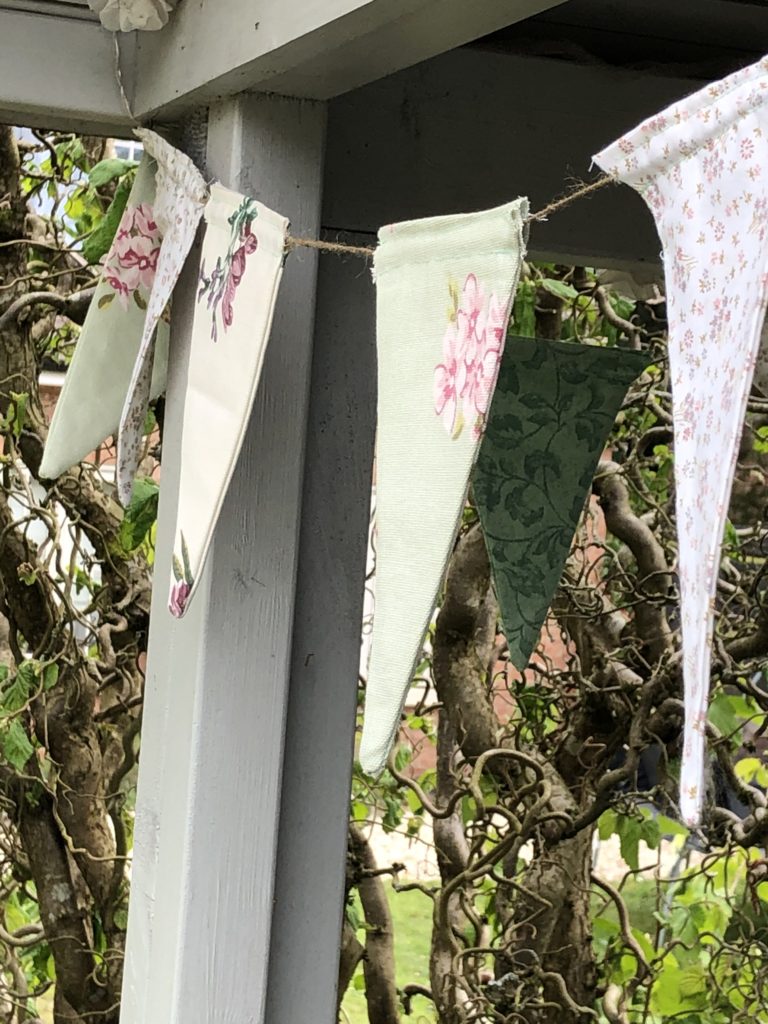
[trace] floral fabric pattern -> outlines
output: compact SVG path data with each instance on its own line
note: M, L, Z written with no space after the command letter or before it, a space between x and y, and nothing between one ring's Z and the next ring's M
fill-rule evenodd
M768 58L705 88L640 125L594 158L605 171L638 189L652 211L663 244L669 326L669 350L675 437L675 476L685 700L685 720L680 802L683 819L692 826L699 822L703 797L706 722L716 590L721 544L748 395L753 377L765 314L768 279L768 103Z
M140 461L153 369L155 330L167 307L174 287L193 242L208 193L206 183L190 159L153 132L139 128L136 133L157 165L154 217L162 236L152 288L146 304L146 315L139 350L123 408L118 437L117 479L118 495L123 505L129 504L135 475Z
M174 553L172 561L172 566L174 581L172 585L169 600L169 610L174 617L181 618L185 611L189 597L194 585L194 577L190 567L189 553L183 533L180 533L180 554Z
M211 273L206 275L205 262L201 263L199 279L198 303L207 295L207 307L211 312L211 338L214 343L218 340L217 312L220 305L224 333L234 322L234 297L245 273L247 257L257 252L258 240L252 229L252 224L257 216L257 204L253 199L245 198L228 220L231 230L231 238L226 254L218 257Z
M378 392L376 545L377 551L376 593L360 761L365 770L375 775L383 769L397 731L402 709L454 543L492 397L506 334L508 315L524 255L524 222L528 211L527 200L521 199L493 210L400 223L381 228L374 263L377 297ZM421 499L418 517L412 514L414 496Z
M237 461L257 391L271 328L283 268L288 221L254 200L214 183L205 210L206 229L201 256L202 273L194 313L183 420L175 549L178 553L170 575L168 605L171 614L179 619L188 611L199 583L227 489ZM223 325L221 345L211 344L217 340L217 320ZM258 241L251 227L258 220Z
M511 662L521 671L525 670L557 588L597 465L629 384L649 362L642 353L555 341L509 337L504 354L486 428L472 480L473 495L479 511L491 563Z
M504 331L509 315L508 308L492 293L486 298L485 289L473 273L466 277L461 293L453 280L448 283L451 305L449 309L449 323L443 338L443 361L436 366L434 382L435 410L449 434L454 438L459 437L466 423L471 423L475 437L479 437L482 433L503 347Z
M46 479L54 479L101 445L106 438L118 432L121 414L142 341L148 300L155 275L161 242L159 221L156 212L156 163L146 152L140 162L112 248L104 263L94 298L89 308L56 406L46 442L40 473ZM157 326L149 386L150 397L155 398L165 390L169 331L167 319L163 317Z
M153 286L161 242L161 235L154 217L153 208L148 204L142 203L134 207L128 206L122 218L110 251L105 259L103 276L112 291L106 291L100 298L98 304L102 309L116 297L126 311L132 299L140 309L146 309L148 296Z

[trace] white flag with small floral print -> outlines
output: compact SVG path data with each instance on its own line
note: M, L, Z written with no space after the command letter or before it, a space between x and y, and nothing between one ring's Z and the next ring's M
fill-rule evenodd
M194 595L242 444L261 374L283 268L288 221L256 201L214 183L205 213L206 229L200 265L183 420L178 507L168 609L176 617L182 617Z
M712 642L721 547L735 466L766 308L768 270L768 64L768 58L703 89L641 124L595 157L596 164L639 191L653 213L663 245L669 325L669 356L673 403L675 474L685 701L685 723L680 802L683 819L692 826L699 822L703 798L705 742Z
M155 258L155 269L150 292L146 302L146 313L139 349L123 406L118 435L117 481L118 495L124 506L129 503L133 487L133 481L140 462L150 396L155 348L155 331L167 307L177 280L194 239L208 194L207 184L191 159L153 132L138 128L135 133L157 164L154 215L161 233L160 249Z
M367 682L360 759L363 769L377 775L386 764L460 522L503 351L510 310L524 255L524 225L529 205L523 198L494 210L400 223L381 229L375 259L377 300L378 404L376 471L376 587L370 665Z

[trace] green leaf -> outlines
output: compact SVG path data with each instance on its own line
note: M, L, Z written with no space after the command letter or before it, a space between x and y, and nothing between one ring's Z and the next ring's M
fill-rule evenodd
M98 225L91 234L84 242L82 251L85 259L91 264L96 264L109 251L126 207L132 184L128 178L123 178L120 182L110 205Z
M578 295L577 290L571 285L563 281L557 279L545 278L540 283L543 288L552 294L565 300L575 299Z
M29 397L28 393L18 393L11 391L10 396L12 401L9 413L9 420L13 434L17 440L20 436L26 420L26 414Z
M46 692L53 688L58 680L59 674L59 669L58 665L54 663L49 663L43 670L43 687Z
M7 688L3 691L0 703L3 712L7 714L13 714L25 706L36 689L38 684L39 663L35 661L24 661L19 667Z
M2 736L1 746L6 760L20 773L34 753L34 749L21 722L17 718L10 721Z
M146 537L156 520L159 496L159 486L151 477L140 477L135 480L131 501L126 509L120 530L120 543L125 551L132 551L139 547Z
M101 161L93 166L89 173L89 180L92 185L98 188L103 186L114 180L123 176L128 172L135 169L138 165L136 161L113 158L109 158Z
M114 292L110 291L102 295L99 299L97 305L100 310L106 307L114 300L115 296Z
M676 959L669 953L662 962L661 972L655 978L651 994L651 1009L664 1017L674 1015L683 1009L680 989L681 971Z
M741 737L741 733L747 720L754 718L758 714L756 706L752 700L740 694L729 694L720 691L710 703L709 712L709 719L723 736L730 736L734 742L738 743Z

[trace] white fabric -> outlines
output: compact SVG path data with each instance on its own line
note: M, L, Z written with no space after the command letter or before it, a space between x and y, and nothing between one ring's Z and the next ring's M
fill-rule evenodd
M699 821L704 791L705 735L716 590L722 538L741 433L765 315L768 275L768 58L705 88L650 119L594 157L603 170L637 188L653 212L663 245L669 325L669 350L675 438L675 474L685 698L684 748L681 775L681 815L689 825Z
M156 179L155 218L163 236L152 290L147 303L146 317L138 355L122 411L118 439L117 478L118 496L125 506L130 500L134 478L140 459L144 428L150 396L156 328L165 310L194 238L208 193L207 186L200 173L189 158L153 132L138 128L136 134L157 164Z
M288 221L257 202L215 184L205 212L206 226L193 328L183 424L177 522L169 603L170 612L180 618L188 607L196 589L219 514L241 448L260 377L283 267Z
M88 0L90 8L97 13L103 26L110 31L130 32L136 30L159 30L167 24L170 12L175 8L177 0Z

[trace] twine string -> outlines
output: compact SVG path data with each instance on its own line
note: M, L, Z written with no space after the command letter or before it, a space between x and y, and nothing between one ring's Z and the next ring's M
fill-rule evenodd
M553 213L557 212L584 197L610 184L615 184L617 179L608 175L603 175L589 183L580 183L560 197L554 199L541 209L525 217L525 222L544 221ZM324 252L340 255L350 255L365 258L372 258L376 250L373 246L358 246L316 239L299 237L288 235L284 249L288 253L298 248L309 248Z

